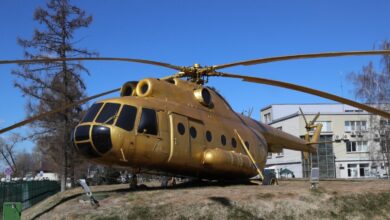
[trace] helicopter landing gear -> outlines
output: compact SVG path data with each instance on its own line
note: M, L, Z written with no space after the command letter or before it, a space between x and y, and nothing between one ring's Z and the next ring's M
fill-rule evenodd
M174 187L175 185L176 187L176 178L174 177L172 177L170 181L171 184L170 185Z
M170 177L164 176L162 179L161 183L161 187L163 188L167 188L169 186L176 186L176 178L174 177Z
M133 173L130 178L130 182L129 185L130 189L136 189L137 187L137 183L138 183L137 179L137 175Z
M97 208L100 206L99 202L96 200L92 194L92 192L88 186L85 179L80 179L79 182L82 187L84 190L86 194L86 195L90 200L91 205L96 209Z

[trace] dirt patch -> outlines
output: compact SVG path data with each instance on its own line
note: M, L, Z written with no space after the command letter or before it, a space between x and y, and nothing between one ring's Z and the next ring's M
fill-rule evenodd
M306 181L280 181L278 186L265 186L254 184L202 184L198 185L180 184L174 188L162 189L155 183L146 183L150 187L140 191L133 191L127 190L127 185L104 186L94 187L92 191L102 193L100 199L100 208L94 208L84 199L79 188L55 195L31 208L23 212L23 219L30 219L36 217L40 219L316 219L320 218L333 219L376 219L390 218L390 214L387 210L390 205L390 181L380 180L366 180L364 181L321 181L318 190L310 190L310 183Z

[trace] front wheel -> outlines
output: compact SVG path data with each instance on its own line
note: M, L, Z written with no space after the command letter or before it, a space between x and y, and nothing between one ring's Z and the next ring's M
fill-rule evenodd
M168 186L169 178L164 176L161 181L161 187L163 188L167 188Z

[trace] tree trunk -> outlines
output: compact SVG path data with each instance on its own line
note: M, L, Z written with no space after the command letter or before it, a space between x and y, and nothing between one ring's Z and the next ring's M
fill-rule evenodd
M66 189L66 184L68 175L67 172L68 163L67 150L67 138L68 138L66 130L67 130L67 120L65 121L64 132L64 142L62 148L63 161L61 171L61 192L65 191Z

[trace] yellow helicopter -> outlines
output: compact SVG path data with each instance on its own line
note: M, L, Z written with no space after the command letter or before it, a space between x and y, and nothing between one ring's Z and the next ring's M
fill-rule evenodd
M120 61L141 63L160 66L176 70L176 74L158 79L154 78L146 78L139 81L127 82L120 88L92 96L52 111L41 114L0 130L0 134L50 115L81 104L109 93L120 92L120 97L96 101L73 131L72 139L78 152L90 160L98 163L135 169L139 171L152 170L175 176L182 176L213 180L218 179L247 179L258 175L263 180L262 170L265 166L268 152L279 152L284 148L311 153L315 152L322 125L314 123L317 117L306 125L308 131L314 128L314 133L311 138L308 132L304 140L233 111L228 102L216 91L204 85L209 77L224 77L241 79L248 82L271 85L315 95L362 109L368 112L390 118L390 113L382 110L325 92L303 86L275 80L227 73L218 71L224 68L241 65L250 65L296 59L361 55L389 55L390 51L353 51L351 52L339 52L293 55L264 58L204 67L197 64L189 67L184 67L148 60L124 58L47 58L28 60L2 60L0 64L19 64L83 60Z

